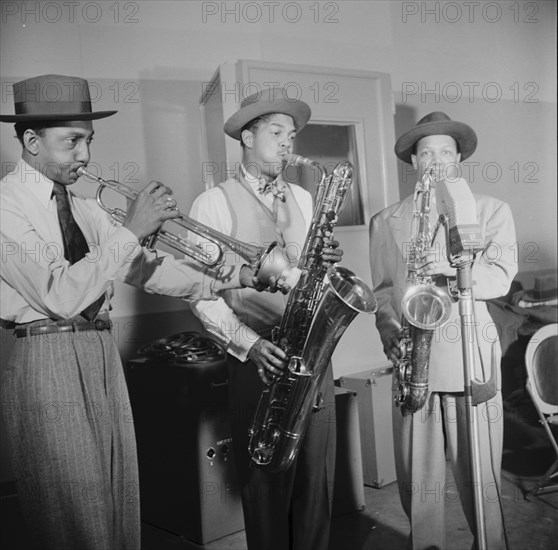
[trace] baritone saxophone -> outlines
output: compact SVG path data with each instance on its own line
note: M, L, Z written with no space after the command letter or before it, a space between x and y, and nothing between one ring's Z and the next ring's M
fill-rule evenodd
M376 301L370 288L350 270L340 267L325 268L321 260L321 252L324 237L330 236L352 180L352 165L348 162L340 162L328 177L319 164L299 156L288 155L287 162L316 166L322 174L317 190L313 218L307 235L298 266L301 270L300 280L290 294L280 326L274 331L273 342L287 354L288 366L283 374L263 390L250 430L249 451L253 462L261 468L274 473L285 471L293 464L305 436L312 414L320 400L320 387L337 343L346 329L358 313L373 313L376 309Z

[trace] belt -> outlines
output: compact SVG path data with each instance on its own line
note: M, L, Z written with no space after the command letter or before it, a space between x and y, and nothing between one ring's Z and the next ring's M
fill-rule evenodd
M102 319L96 319L98 320L83 323L72 321L56 323L41 326L19 327L15 328L14 333L17 338L58 333L71 332L91 331L93 330L97 331L110 330L112 327L112 323L110 320Z

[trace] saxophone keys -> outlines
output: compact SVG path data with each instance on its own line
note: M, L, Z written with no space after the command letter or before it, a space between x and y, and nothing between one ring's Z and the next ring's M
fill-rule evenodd
M318 392L315 402L312 409L314 413L315 412L322 410L324 407L324 401L322 392Z

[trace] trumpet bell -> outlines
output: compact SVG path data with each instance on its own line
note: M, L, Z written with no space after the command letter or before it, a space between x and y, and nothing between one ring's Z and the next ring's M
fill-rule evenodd
M438 327L443 326L449 319L451 312L451 301L447 293L440 288L432 285L417 285L408 288L403 297L401 302L402 312L409 323L418 328L426 330L433 330Z
M258 262L255 268L255 274L260 282L264 283L269 286L271 282L271 278L281 278L292 289L299 280L301 272L298 268L291 266L286 255L286 251L274 242L259 256Z

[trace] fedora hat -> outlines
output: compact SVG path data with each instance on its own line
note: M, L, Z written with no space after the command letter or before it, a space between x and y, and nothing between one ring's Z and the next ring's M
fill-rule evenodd
M81 78L61 75L42 75L18 82L13 84L15 111L15 115L0 115L0 122L59 121L77 121L92 120L109 117L118 111L104 111L92 112L88 81Z
M471 156L475 151L477 144L477 135L471 127L464 123L451 120L444 112L432 112L419 120L416 126L401 136L397 141L395 145L395 152L396 156L406 163L412 164L411 156L415 145L418 141L424 137L432 135L448 135L454 138L458 144L461 155L461 161Z
M558 291L557 276L552 274L548 275L535 276L533 289L531 289L519 292L514 296L514 300L517 304L520 301L531 303L538 303L550 301L558 298Z
M303 101L296 99L289 99L284 88L277 87L262 90L248 96L241 103L240 109L227 120L224 126L225 133L236 140L241 140L241 129L251 121L265 114L279 113L291 116L298 132L307 123L311 115L310 107Z

